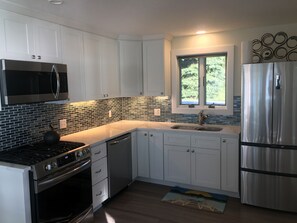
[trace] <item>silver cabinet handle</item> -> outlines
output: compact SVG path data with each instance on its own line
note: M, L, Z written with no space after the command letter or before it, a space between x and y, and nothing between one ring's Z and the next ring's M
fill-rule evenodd
M141 95L144 93L140 92L140 96Z
M101 191L97 194L95 195L97 196L101 196L103 192Z
M99 151L93 154L98 155L101 153L101 152L102 151Z
M192 154L193 153L196 151L192 150Z
M32 59L35 59L36 58L35 55L32 55Z
M97 174L102 172L101 168L100 170L96 171L95 173Z
M226 143L226 139L223 139L222 142L225 143Z
M275 85L276 89L280 89L280 76L278 73L276 76L276 80Z
M147 136L147 133L145 133L144 136Z
M41 56L39 54L38 59L41 59Z
M150 137L153 137L153 134L151 134Z
M189 148L187 151L188 152L190 152Z

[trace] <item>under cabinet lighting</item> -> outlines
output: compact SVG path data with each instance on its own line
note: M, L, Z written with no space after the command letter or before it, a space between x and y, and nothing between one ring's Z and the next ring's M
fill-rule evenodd
M63 1L61 0L48 0L48 2L55 5L59 5L63 4Z
M199 31L197 31L196 34L198 35L205 34L207 32L203 30Z

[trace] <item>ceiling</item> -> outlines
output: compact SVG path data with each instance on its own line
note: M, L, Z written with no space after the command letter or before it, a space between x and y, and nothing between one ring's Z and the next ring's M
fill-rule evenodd
M136 35L138 36L160 34L170 34L174 36L194 35L198 30L204 30L211 33L245 28L249 28L274 25L297 23L297 5L296 0L208 0L64 0L64 4L59 6L48 3L48 0L0 0L0 7L9 10L23 13L29 15L33 15L39 18L78 28L87 31L91 31L95 33L113 37L120 35Z

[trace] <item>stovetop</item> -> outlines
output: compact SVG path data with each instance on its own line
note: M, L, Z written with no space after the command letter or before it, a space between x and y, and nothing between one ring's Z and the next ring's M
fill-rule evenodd
M59 155L77 148L84 146L86 144L82 143L76 142L61 141L56 144L52 145L48 145L43 142L38 143L31 145L27 145L16 148L6 151L4 151L0 152L0 161L30 166Z

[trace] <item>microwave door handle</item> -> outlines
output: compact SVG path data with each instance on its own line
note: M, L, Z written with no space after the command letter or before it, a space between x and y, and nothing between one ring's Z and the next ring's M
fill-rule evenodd
M56 100L59 96L60 90L60 75L55 64L54 66L53 64L52 68L52 72L55 72L56 78L57 84L56 82L57 86L56 93L54 93L54 96Z

